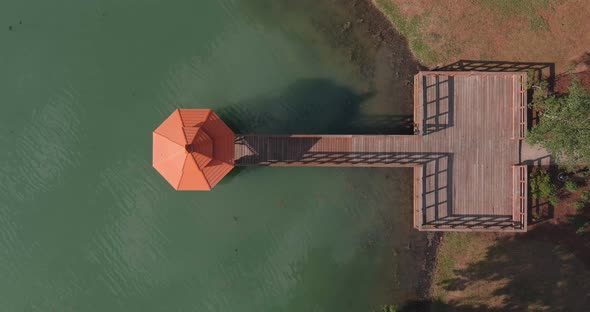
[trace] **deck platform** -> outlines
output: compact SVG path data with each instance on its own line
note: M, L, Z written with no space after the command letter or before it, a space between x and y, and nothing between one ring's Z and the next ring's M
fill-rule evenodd
M526 218L527 196L526 189L527 167L520 165L519 144L526 134L526 73L452 72L421 72L415 76L414 92L414 117L416 133L412 135L237 135L235 141L235 165L240 166L321 166L374 167L414 167L414 225L418 230L479 231L526 231Z

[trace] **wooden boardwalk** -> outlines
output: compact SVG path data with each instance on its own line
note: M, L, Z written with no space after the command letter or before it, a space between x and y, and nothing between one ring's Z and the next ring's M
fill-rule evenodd
M487 231L526 231L526 166L520 166L519 144L526 132L526 73L434 72L422 72L415 76L415 135L296 135L284 136L262 135L237 135L235 145L235 164L239 166L317 166L414 167L414 225L418 230Z

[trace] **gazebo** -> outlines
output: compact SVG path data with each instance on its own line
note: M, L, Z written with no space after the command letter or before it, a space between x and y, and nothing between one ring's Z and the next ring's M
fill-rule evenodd
M153 167L177 190L210 190L226 175L234 168L234 134L228 126L210 109L176 109L153 133Z

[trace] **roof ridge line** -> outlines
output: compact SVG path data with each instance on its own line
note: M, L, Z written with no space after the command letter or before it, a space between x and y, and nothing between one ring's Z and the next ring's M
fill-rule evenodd
M212 188L212 187L208 180L203 171L204 170L200 168L198 162L190 155L192 160L195 164L199 170L200 173L203 177L203 179L207 185L210 191ZM178 182L178 186L177 184L175 188L179 190L180 184L185 174L186 173L184 169L185 168L186 158L185 161L183 164L181 172L183 172L182 173ZM187 156L189 156L190 153L187 153Z
M171 142L179 146L181 146L176 142L171 140L167 137L161 134L154 131L154 133L158 135L163 138L164 138L170 142ZM160 161L161 162L165 161L177 155L179 153L175 153L170 156L167 157ZM152 161L153 163L153 160Z

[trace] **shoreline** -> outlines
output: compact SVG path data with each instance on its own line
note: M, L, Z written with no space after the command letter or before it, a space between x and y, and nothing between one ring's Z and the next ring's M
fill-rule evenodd
M431 300L432 296L432 292L434 277L438 255L439 248L442 241L444 233L440 232L431 232L427 234L429 243L425 251L425 255L418 283L418 288L416 291L419 301L427 301Z
M550 309L578 311L590 285L588 277L588 245L576 228L575 219L584 220L574 202L580 194L558 207L553 218L562 218L561 222L553 222L536 225L526 233L506 235L486 233L434 233L428 236L428 244L424 249L424 256L420 262L422 268L416 289L417 301L399 305L402 309L428 311L432 308L480 310L488 308L493 310ZM586 32L590 25L586 23L583 2L520 5L516 3L479 5L465 1L456 3L432 2L411 3L389 0L366 0L374 9L377 20L384 18L389 24L383 27L396 32L405 39L414 59L435 68L461 60L473 60L486 61L509 60L523 64L543 63L557 74L550 79L556 79L556 93L561 94L567 91L571 78L566 69L570 67L582 84L590 89L590 55L586 48L590 37L578 35ZM570 291L560 291L550 285L556 285ZM513 23L504 23L505 19L512 19ZM527 285L527 291L522 290L522 285ZM588 214L588 205L582 213ZM529 42L524 47L520 42Z
M415 291L416 301L430 301L432 292L432 284L435 270L439 247L444 233L438 232L422 232L419 234L427 236L427 246L422 250L423 254L422 261L419 266L421 269L418 275L418 279ZM378 34L383 36L383 40L386 44L391 41L392 37L398 41L400 37L404 39L406 47L409 47L409 42L393 25L382 10L375 4L373 0L361 0L368 8L368 14L373 15L374 20L378 22L378 26L384 28ZM423 69L428 69L424 65L420 64L415 55L411 54L413 58L412 61L417 63L416 72ZM411 230L416 231L413 228Z
M357 0L342 2L331 0L324 0L314 4L318 11L308 15L313 29L303 26L290 29L293 33L303 38L311 33L314 40L320 42L320 57L337 57L337 61L351 69L351 75L361 83L353 85L360 94L366 94L366 98L359 106L352 122L357 122L355 130L361 133L382 134L405 134L408 129L402 125L392 124L396 116L409 116L410 120L414 113L413 90L414 75L424 68L410 51L407 40L371 0ZM406 189L406 184L411 185L412 178L402 169L373 171L371 175L379 175L378 179L382 179L388 194L380 204L386 212L382 217L385 228L379 236L384 245L383 255L376 269L378 274L373 295L369 300L376 307L386 304L404 305L405 303L429 299L433 275L441 234L419 232L412 227L411 189ZM280 7L275 10L279 13L287 12L288 6ZM299 11L288 11L294 20ZM388 121L387 127L383 127L384 121Z
M369 33L370 37L374 44L380 48L384 46L387 50L392 52L389 58L389 64L394 63L391 61L402 57L411 57L411 59L402 60L402 64L406 66L406 74L413 78L414 74L423 69L427 69L424 65L420 64L415 55L410 52L408 40L398 31L384 13L372 0L360 0L353 3L354 11L353 15L358 21L359 17L363 20L361 32ZM409 240L406 242L411 250L411 255L421 262L416 265L420 268L417 274L417 280L413 290L412 298L407 302L402 302L397 305L403 306L405 304L417 302L427 302L431 300L433 279L436 268L439 247L444 233L434 232L420 232L416 233L410 233ZM410 83L407 90L408 94L412 94L412 84ZM398 79L404 79L404 75L398 75ZM411 225L409 231L416 231ZM410 105L413 113L413 101ZM400 49L400 42L405 46ZM407 50L407 54L403 56L405 50ZM415 242L417 246L412 246ZM420 242L416 241L418 238Z

